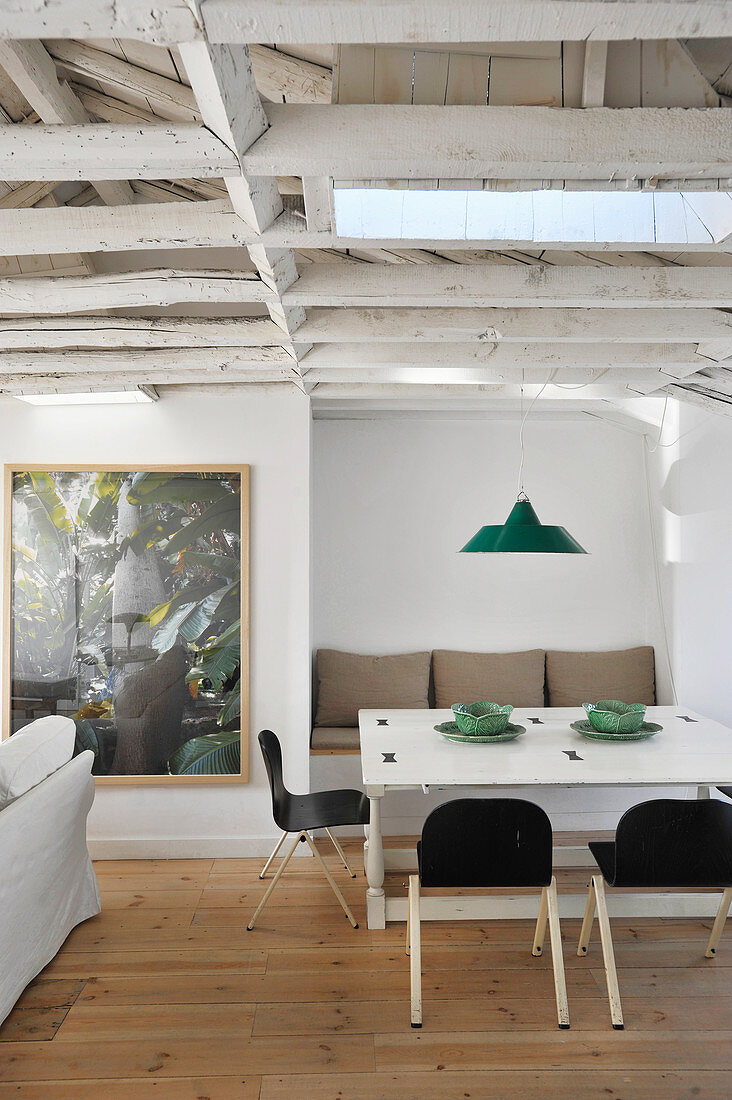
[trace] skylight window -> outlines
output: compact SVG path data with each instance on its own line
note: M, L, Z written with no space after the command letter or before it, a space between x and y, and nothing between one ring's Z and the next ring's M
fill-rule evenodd
M732 196L727 192L568 191L556 189L506 192L475 190L421 190L337 187L333 194L338 237L360 239L503 241L537 242L545 245L568 243L644 243L660 245L717 244L732 233Z

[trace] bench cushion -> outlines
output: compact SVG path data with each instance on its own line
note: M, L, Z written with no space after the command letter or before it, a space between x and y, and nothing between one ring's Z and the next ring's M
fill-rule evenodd
M382 656L368 656L321 648L317 654L318 700L315 727L357 727L359 709L428 708L428 700L430 665L430 652Z
M644 703L652 706L655 702L655 672L654 649L650 645L615 651L595 652L547 651L546 658L547 685L550 706L580 706L584 702L596 702L603 699L616 699L629 703Z
M311 749L323 752L345 751L360 752L359 727L317 727L312 730Z
M545 652L541 649L512 653L484 653L437 650L433 651L433 670L436 708L448 709L455 703L468 703L480 701L490 701L522 707L544 707Z

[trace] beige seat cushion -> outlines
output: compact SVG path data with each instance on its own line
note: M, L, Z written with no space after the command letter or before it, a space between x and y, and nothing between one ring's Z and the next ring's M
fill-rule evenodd
M546 657L547 684L550 706L579 706L584 702L596 702L602 699L616 699L629 703L644 703L650 705L655 704L655 672L654 649L650 645L615 651L591 652L548 651Z
M436 707L443 710L459 702L490 701L522 707L544 707L544 649L512 653L483 653L437 650L433 651L433 671Z
M323 752L332 752L341 751L360 752L359 727L317 727L312 731L311 744L311 749Z
M424 652L387 656L367 656L326 649L317 652L318 700L315 727L349 727L358 726L358 709L428 708L430 653Z

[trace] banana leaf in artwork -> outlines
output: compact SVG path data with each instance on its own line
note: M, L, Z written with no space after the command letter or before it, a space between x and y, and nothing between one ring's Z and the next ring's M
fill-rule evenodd
M224 775L239 774L241 769L241 731L227 731L199 736L184 743L169 759L168 767L170 775Z

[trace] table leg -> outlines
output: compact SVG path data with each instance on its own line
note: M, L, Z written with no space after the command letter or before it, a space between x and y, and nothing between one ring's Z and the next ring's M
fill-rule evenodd
M369 928L385 928L385 895L383 887L384 877L384 862L381 826L381 804L382 794L376 795L369 794L370 814L368 845L366 856L366 875L368 883L367 898L367 924Z

